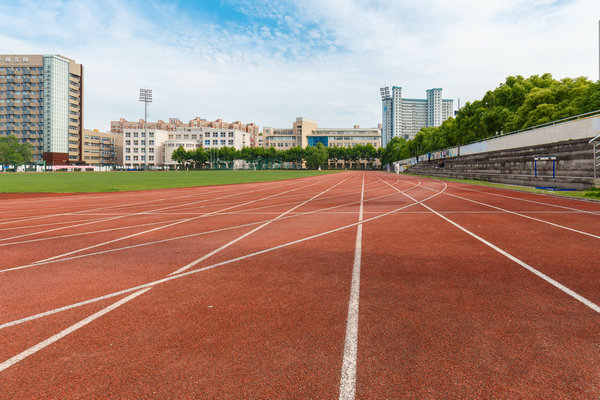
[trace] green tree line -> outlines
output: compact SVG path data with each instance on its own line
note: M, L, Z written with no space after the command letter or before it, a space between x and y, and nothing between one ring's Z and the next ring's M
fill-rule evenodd
M441 126L424 128L411 140L395 138L382 150L382 164L387 164L391 162L442 149L470 143L475 141L577 115L600 110L600 81L595 83L584 77L572 78L554 79L550 73L526 78L520 75L509 77L495 89L487 92L482 99L467 103L458 111L456 118L452 117L443 122Z
M31 150L31 146L29 143L21 144L16 136L12 135L0 137L0 165L7 166L11 165L15 167L30 162L32 153Z
M224 147L217 149L205 149L201 147L187 151L184 147L180 147L173 152L171 159L184 168L203 168L212 167L216 162L230 169L234 160L243 160L251 163L255 163L269 168L276 164L289 163L295 168L301 168L304 162L309 169L328 168L336 168L340 162L344 162L345 167L360 168L361 161L372 165L375 160L379 158L379 153L372 144L356 145L352 147L326 147L320 143L304 148L298 146L285 150L278 150L272 147L268 148L254 147L244 147L240 150L230 147Z

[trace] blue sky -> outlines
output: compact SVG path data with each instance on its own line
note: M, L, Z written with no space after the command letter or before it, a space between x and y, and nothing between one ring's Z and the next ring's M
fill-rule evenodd
M154 90L154 101L149 108L149 120L177 117L186 121L194 117L255 122L262 126L289 127L297 116L316 119L321 127L377 126L381 119L380 87L386 84L404 87L404 96L424 98L426 89L442 86L444 97L471 101L482 97L486 90L493 89L508 76L552 73L556 78L582 76L598 80L598 20L600 16L600 2L596 0L514 0L492 1L470 0L255 0L185 1L53 0L0 1L0 53L31 54L61 54L82 63L85 69L84 123L86 128L108 130L110 119L143 119L143 106L137 102L138 88L146 86Z

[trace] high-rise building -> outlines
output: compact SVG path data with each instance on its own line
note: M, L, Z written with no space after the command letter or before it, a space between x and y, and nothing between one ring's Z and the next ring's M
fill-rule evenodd
M83 66L61 55L0 55L0 136L16 135L21 143L31 143L34 162L45 162L49 164L65 164L81 162L81 141L83 121Z
M414 99L402 97L402 87L393 86L390 94L389 86L380 89L382 100L382 146L386 146L393 137L402 137L406 139L412 139L424 127L437 127L441 125L443 121L452 116L453 110L453 99L442 99L442 88L437 88L426 90L426 99Z

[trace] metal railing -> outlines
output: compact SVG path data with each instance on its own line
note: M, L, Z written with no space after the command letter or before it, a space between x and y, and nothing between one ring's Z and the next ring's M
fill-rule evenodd
M589 143L592 144L593 148L593 164L594 180L598 179L597 178L597 170L599 166L600 168L600 148L599 150L600 142L600 135L598 135L590 140Z

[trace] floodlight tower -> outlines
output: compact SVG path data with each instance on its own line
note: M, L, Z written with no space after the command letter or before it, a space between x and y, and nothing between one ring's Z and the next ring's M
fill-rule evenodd
M144 170L148 169L147 161L148 157L148 143L149 143L147 131L147 107L148 103L152 102L152 89L143 88L145 89L140 89L139 96L139 101L144 102L145 106L144 130L144 140L145 144L144 149Z

